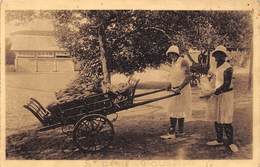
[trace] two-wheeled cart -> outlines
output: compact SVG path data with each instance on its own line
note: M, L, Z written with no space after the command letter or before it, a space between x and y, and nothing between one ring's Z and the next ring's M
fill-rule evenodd
M132 108L150 103L175 96L179 94L179 93L172 92L164 96L138 102L134 102L134 99L148 95L164 91L167 91L167 89L160 89L154 90L144 93L139 94L135 94L136 87L139 80L134 80L129 88L125 91L119 94L115 94L111 92L92 95L84 98L61 104L55 106L55 109L51 111L43 107L36 99L32 98L31 97L29 101L24 107L33 113L43 126L37 130L42 131L46 131L51 129L60 128L65 128L72 125L72 134L74 143L80 150L88 152L94 152L105 148L110 145L114 135L114 130L112 122L107 118L108 115Z

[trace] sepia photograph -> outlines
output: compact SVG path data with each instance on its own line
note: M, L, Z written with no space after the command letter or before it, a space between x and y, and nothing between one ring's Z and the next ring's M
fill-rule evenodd
M180 160L253 160L253 46L253 10L247 10L60 10L5 10L5 73L6 97L5 101L6 139L5 153L7 160Z

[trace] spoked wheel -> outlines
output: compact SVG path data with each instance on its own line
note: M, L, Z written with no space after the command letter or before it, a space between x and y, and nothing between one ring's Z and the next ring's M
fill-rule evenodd
M91 114L80 119L76 124L73 131L73 140L75 145L81 150L85 152L94 152L99 151L109 146L113 139L114 133L114 129L112 124L105 116L97 114Z

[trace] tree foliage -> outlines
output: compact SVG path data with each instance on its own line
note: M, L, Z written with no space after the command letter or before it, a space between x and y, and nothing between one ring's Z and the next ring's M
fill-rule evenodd
M156 67L160 64L168 60L165 54L166 50L171 44L175 44L180 47L182 52L186 52L189 48L204 49L210 47L212 48L220 44L235 48L240 47L249 47L248 42L252 35L250 15L248 12L239 12L199 11L140 11L129 10L125 11L57 11L55 14L57 35L61 44L70 51L72 55L84 64L89 63L94 67L99 67L100 63L99 59L100 53L100 48L98 42L98 28L102 27L102 34L107 61L109 71L113 71L125 73L130 73L142 70L148 67Z

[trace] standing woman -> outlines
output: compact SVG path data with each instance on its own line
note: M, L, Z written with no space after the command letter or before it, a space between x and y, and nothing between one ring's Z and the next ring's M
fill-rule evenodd
M172 60L171 64L167 67L169 74L169 80L171 84L171 91L174 91L181 94L177 96L170 98L169 107L168 109L170 121L170 127L168 133L165 135L161 136L162 139L174 139L176 138L176 134L180 136L184 134L184 120L185 116L190 116L191 114L191 88L190 83L189 85L191 79L189 63L179 52L179 48L177 46L173 45L167 50L166 55Z
M213 59L214 57L216 62L215 79L215 92L213 93L215 97L215 101L210 101L215 104L213 104L216 115L215 127L216 135L217 139L209 142L206 144L212 146L223 145L223 133L224 131L227 137L227 145L232 152L237 152L238 150L237 146L234 144L233 139L233 128L232 124L233 120L234 102L234 96L232 80L233 76L233 68L227 60L228 60L227 51L225 47L221 45L217 47L216 47L215 51L212 53Z

